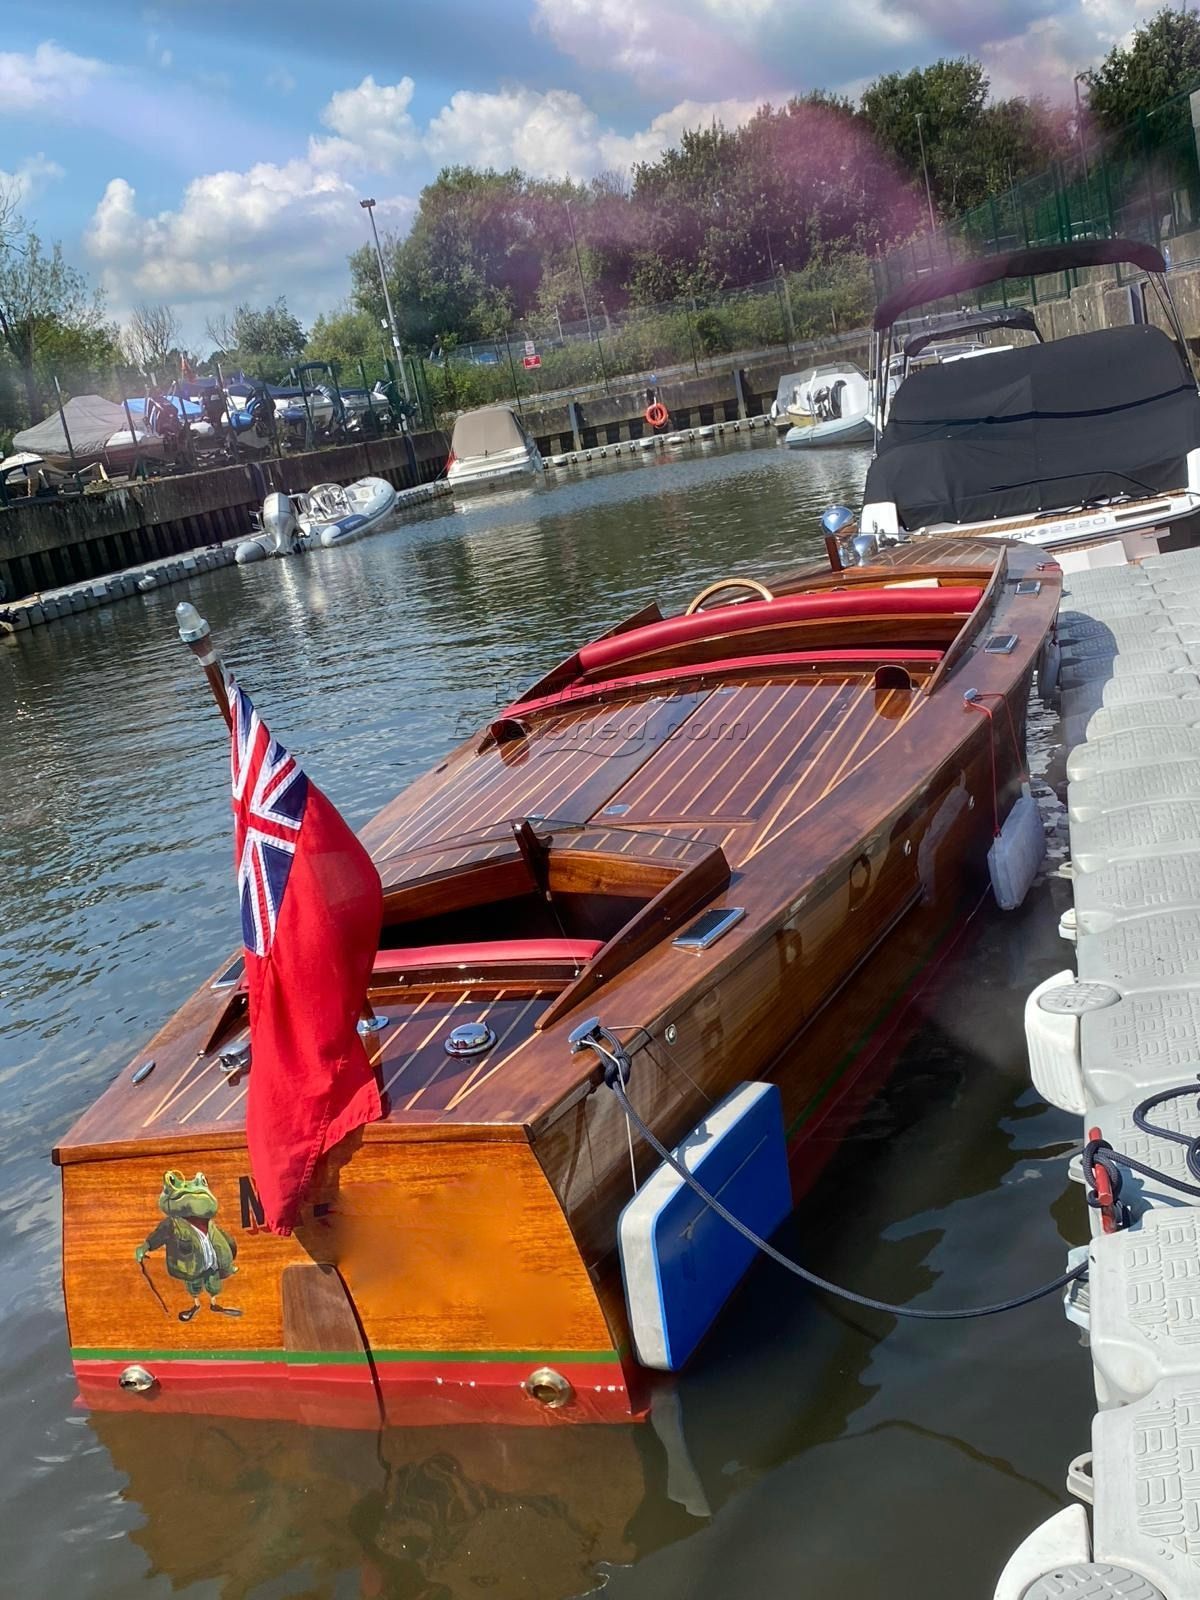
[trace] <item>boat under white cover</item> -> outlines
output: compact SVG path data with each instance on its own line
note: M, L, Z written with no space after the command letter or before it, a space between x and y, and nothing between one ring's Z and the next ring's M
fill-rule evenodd
M496 406L463 413L455 420L447 469L447 480L454 491L523 479L543 480L544 463L537 446L515 414L508 407Z

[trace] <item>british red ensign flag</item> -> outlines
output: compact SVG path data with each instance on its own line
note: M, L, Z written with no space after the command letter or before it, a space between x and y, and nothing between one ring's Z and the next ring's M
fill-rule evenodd
M357 1029L383 922L382 886L373 862L344 819L267 729L244 691L230 680L232 801L235 821L235 848L249 1003L251 1051L246 1120L251 1173L271 1232L290 1234L319 1157L350 1132L382 1115L378 1083Z

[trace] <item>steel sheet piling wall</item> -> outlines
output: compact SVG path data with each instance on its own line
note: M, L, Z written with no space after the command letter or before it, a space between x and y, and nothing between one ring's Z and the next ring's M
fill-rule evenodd
M42 590L101 577L135 564L176 555L249 533L252 514L260 509L262 492L250 465L244 464L117 485L102 492L22 500L0 510L0 579L4 599L16 600ZM437 479L444 467L447 449L445 435L435 432L389 437L364 443L258 462L266 487L296 494L322 481L350 482L367 475L382 477L401 489Z

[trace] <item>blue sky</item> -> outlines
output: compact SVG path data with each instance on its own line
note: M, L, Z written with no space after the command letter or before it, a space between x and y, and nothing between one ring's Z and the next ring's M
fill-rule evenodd
M18 188L25 214L101 284L118 319L137 301L168 301L197 341L209 314L284 293L303 319L340 302L348 290L345 255L366 237L358 196L373 193L381 225L404 230L422 185L447 161L520 166L542 174L582 176L654 156L686 127L715 117L736 124L759 103L818 86L854 91L875 75L966 52L983 58L998 93L1038 92L1067 99L1071 77L1154 13L1158 0L838 0L496 0L285 0L46 0L8 10L0 51L0 180Z

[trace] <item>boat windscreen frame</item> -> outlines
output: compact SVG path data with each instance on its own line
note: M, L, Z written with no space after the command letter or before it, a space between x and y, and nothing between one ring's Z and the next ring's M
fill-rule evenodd
M916 335L906 341L902 348L902 354L906 361L913 359L929 346L942 340L990 331L996 331L1009 329L1032 332L1040 343L1045 342L1031 308L1015 308L1005 312L968 318L948 326Z

